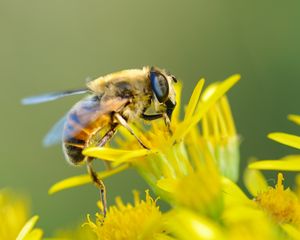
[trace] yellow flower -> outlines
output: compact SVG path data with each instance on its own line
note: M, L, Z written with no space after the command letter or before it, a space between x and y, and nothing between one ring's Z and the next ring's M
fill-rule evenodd
M84 225L88 225L96 234L99 240L137 240L163 240L170 239L165 232L162 220L162 214L156 204L156 200L152 199L147 190L146 192L146 200L141 200L138 193L134 191L134 205L128 203L125 205L119 197L116 200L116 205L110 207L105 218L104 218L102 214L96 214L96 222L91 221L88 215L88 222Z
M247 240L257 239L261 240L270 239L274 240L278 239L288 239L287 235L275 222L271 220L265 212L258 207L256 203L248 198L236 184L227 178L222 178L221 182L224 204L223 210L219 219L213 219L203 215L197 211L179 206L180 207L174 207L170 212L165 214L167 218L167 227L172 234L179 240L199 239L225 240L238 240L242 239ZM295 231L294 227L291 231Z
M276 188L270 187L266 190L262 192L257 194L255 200L260 207L265 211L271 215L278 223L289 223L294 224L300 226L300 204L299 200L295 194L288 188L284 190L283 181L283 177L282 173L278 173L278 178Z
M254 201L258 207L260 209L264 212L286 232L290 237L294 238L296 233L300 238L300 231L298 230L300 226L300 201L298 195L288 188L284 188L283 183L284 178L282 173L278 173L277 183L275 187L268 186L262 174L255 170L247 170L245 176L245 183L251 193L255 197Z
M278 223L291 239L300 239L300 233L299 229L300 225L300 206L299 195L290 190L289 188L285 189L283 185L283 175L279 172L277 184L275 187L269 187L261 173L251 169L269 170L300 171L300 155L289 155L279 159L262 160L253 162L248 165L249 169L245 175L248 187L253 196L255 196L255 201L260 208L269 215L272 219ZM300 137L295 135L279 132L275 132L268 135L269 138L275 141L294 148L300 149ZM296 115L289 115L287 118L300 126L300 116Z
M38 229L33 229L34 226L38 219L37 215L33 217L27 221L29 213L29 208L27 199L26 199L15 194L8 190L0 190L0 239L4 239L11 240L9 239L26 240L37 240L41 239L43 234L42 230Z
M289 239L287 235L273 219L269 217L269 214L259 206L257 202L252 200L247 197L237 185L228 179L224 178L222 180L222 187L224 196L224 210L222 216L222 225L224 228L224 235L228 237L226 239L234 240L245 239L243 240L260 239L262 240L267 239ZM267 188L264 178L262 181L262 176L256 172L250 171L252 172L246 172L245 177L245 184L250 192L255 192L255 197L258 193L262 193Z

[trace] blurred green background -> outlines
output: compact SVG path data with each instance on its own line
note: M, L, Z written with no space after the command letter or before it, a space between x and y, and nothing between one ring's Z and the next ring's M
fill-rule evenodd
M96 212L97 190L92 186L86 186L65 191L52 196L47 195L48 188L57 181L69 176L85 173L85 168L75 168L67 164L64 160L60 146L46 149L42 147L41 140L48 130L80 97L71 97L54 102L33 106L20 106L20 99L26 96L57 90L71 89L84 86L86 77L95 77L118 70L130 68L139 68L145 65L156 65L167 69L184 82L184 101L186 102L200 76L204 76L208 83L222 79L234 73L240 73L243 79L229 94L238 130L242 137L241 153L243 166L247 163L249 157L266 158L276 158L296 151L272 142L265 137L268 132L278 130L297 133L299 129L285 119L288 113L300 113L299 103L300 99L300 1L285 1L270 0L262 1L247 1L231 0L203 1L199 0L189 1L151 1L53 0L0 0L0 66L1 92L0 96L1 112L1 144L0 187L10 187L28 194L32 199L32 212L41 216L39 224L49 234L55 229L70 226L80 222L87 214ZM106 180L110 204L117 194L130 201L132 188L143 191L147 186L132 170Z

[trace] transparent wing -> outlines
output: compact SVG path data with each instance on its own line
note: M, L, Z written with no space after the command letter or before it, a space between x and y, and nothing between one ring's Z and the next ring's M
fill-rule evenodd
M63 97L68 96L86 93L89 91L87 88L82 88L84 89L71 90L59 92L54 92L30 97L22 99L21 102L24 105L38 104L40 103L52 101Z
M62 141L62 137L64 128L64 125L67 119L67 117L65 116L59 120L50 130L46 135L43 140L43 145L46 147L48 147L61 142Z

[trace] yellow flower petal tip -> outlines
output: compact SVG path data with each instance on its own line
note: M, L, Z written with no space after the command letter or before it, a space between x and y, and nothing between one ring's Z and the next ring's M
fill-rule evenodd
M91 182L91 179L89 175L82 175L80 176L76 176L68 178L58 182L51 186L52 187L48 190L48 194L51 195L60 191L70 188L83 185Z
M279 132L276 132L268 134L268 138L272 139L273 140L280 143L297 149L300 149L300 137L295 135Z
M26 238L34 227L39 218L36 214L35 216L34 216L30 219L29 219L21 230L19 234L16 239L17 240L22 240Z
M241 75L239 74L236 74L232 75L226 79L221 83L223 88L229 89L233 86L241 79Z
M289 115L288 116L288 120L291 120L289 121L296 123L294 124L300 125L300 115L291 114Z
M200 79L197 84L194 90L187 106L186 109L185 117L185 121L189 118L191 118L196 109L197 105L199 101L200 97L205 81L204 79Z
M212 95L218 93L217 95L218 97L223 95L232 87L241 79L241 76L239 74L236 74L232 75L220 83L213 84L207 89L202 97L202 98L203 101L207 101Z
M91 182L91 178L90 176L86 174L87 175L81 175L68 178L63 180L56 183L49 189L48 194L51 195L55 193L66 189L75 187L90 183ZM123 164L119 166L112 169L100 172L97 173L97 175L100 179L104 179L115 174L125 170L128 168L129 168L129 164Z

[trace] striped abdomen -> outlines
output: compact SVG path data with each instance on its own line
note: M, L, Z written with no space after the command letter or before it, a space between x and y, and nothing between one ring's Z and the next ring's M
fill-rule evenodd
M108 112L104 112L101 108L100 99L98 96L90 96L75 104L72 108L67 115L67 120L64 127L63 140L63 147L66 159L72 164L78 164L82 162L86 157L82 154L82 150L87 146L93 133L98 130L108 125L110 120L110 116Z

